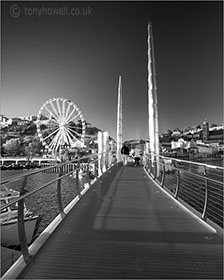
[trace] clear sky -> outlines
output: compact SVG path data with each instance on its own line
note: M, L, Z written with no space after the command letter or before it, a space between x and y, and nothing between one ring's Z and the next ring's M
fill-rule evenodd
M206 118L209 123L213 122L219 124L223 123L223 44L223 2L214 1L184 2L180 1L170 2L158 2L1 2L2 8L2 33L1 44L2 72L1 113L9 117L32 115L36 115L44 102L53 97L63 97L69 99L79 106L83 113L85 119L103 130L107 130L112 137L116 139L116 119L118 76L122 75L123 97L123 139L144 138L148 136L147 113L147 25L148 21L152 21L156 64L158 96L159 130L161 134L168 129L178 128L183 129L190 125L201 124ZM65 15L66 11L74 15ZM83 12L86 15L76 15ZM56 16L52 13L61 13Z

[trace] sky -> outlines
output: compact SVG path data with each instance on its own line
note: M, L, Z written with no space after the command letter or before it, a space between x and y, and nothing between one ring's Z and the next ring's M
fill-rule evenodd
M163 133L170 129L178 128L183 129L189 126L202 124L205 119L210 123L223 124L223 5L222 1L209 1L138 2L6 2L2 1L1 48L1 113L8 117L17 117L29 115L37 115L41 107L49 98L62 97L72 101L80 108L86 121L91 123L101 129L109 132L110 136L116 139L116 119L118 84L118 76L122 75L123 103L123 140L144 138L148 137L148 116L147 27L148 21L152 22L156 68L159 126L159 134Z

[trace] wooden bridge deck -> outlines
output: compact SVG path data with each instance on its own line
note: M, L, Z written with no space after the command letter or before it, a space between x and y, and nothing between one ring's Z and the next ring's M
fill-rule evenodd
M152 182L141 167L130 166L124 167L113 167L113 168L103 176L99 182L95 183L60 225L18 278L37 279L112 278L116 278L187 279L207 279L222 278L222 240L181 207Z

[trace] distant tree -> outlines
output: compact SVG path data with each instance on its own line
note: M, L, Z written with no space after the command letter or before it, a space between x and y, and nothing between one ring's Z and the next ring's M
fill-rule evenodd
M22 144L20 138L14 138L7 140L5 144L3 144L4 149L6 154L9 156L19 156L21 154L22 148Z
M47 126L43 124L41 124L40 127L41 131L48 128L47 127Z
M3 144L3 138L1 136L0 140L1 148L1 154L2 156L5 152L5 150Z
M180 129L178 127L174 129L173 132L176 131L180 131Z
M171 136L171 135L173 131L170 129L168 129L167 132L167 134Z
M170 143L174 138L172 135L173 131L170 129L168 129L167 132L161 135L160 135L159 139L160 143Z
M187 132L191 130L193 128L191 126L187 126L189 127L185 128L184 132Z
M35 136L33 139L32 143L32 147L34 152L34 156L36 154L40 154L42 149L43 149L43 146L38 136Z
M33 136L29 136L31 135L27 136L26 136L22 139L23 145L29 145L29 142L30 144L33 140Z
M32 157L36 155L41 153L41 149L43 148L39 138L36 136L25 136L23 139L23 146L22 150L23 152L26 156L28 160Z
M35 135L37 131L36 126L35 124L30 124L28 125L24 125L22 130L21 133L23 135L33 135L33 136Z
M28 161L29 162L32 156L32 147L30 142L29 144L23 147L23 152L25 155Z

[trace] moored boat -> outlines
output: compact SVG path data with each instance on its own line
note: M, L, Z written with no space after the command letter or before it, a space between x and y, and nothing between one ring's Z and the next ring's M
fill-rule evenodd
M12 205L5 208L1 210L0 216L1 234L1 245L7 247L15 246L19 246L20 244L18 230L18 204L16 203ZM24 206L24 223L27 242L29 244L31 244L36 234L40 221L40 217L37 215L33 215L33 213ZM14 200L19 197L19 192L11 189L3 188L0 193L1 207L8 204Z

